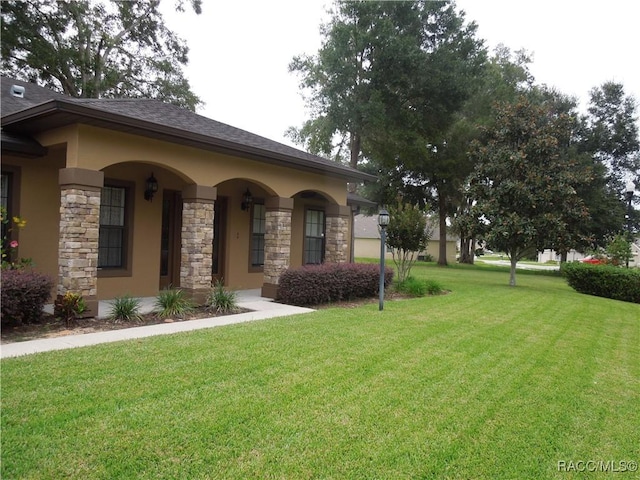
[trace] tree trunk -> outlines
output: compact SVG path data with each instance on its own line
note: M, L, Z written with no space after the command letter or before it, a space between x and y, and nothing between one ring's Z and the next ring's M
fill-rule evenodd
M447 236L446 213L445 202L443 196L439 190L438 194L439 212L439 227L440 231L439 236L439 256L437 264L440 266L448 266L446 253L446 248Z
M509 285L513 287L516 286L516 269L517 259L516 255L511 255L510 258L511 262L510 271L510 278Z
M358 163L361 147L361 136L357 133L351 133L350 140L350 167L356 169L357 169ZM356 193L357 184L350 181L347 185L348 193Z

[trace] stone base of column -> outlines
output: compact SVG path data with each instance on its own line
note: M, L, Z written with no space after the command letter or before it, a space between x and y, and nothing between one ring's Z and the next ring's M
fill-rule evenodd
M86 306L86 310L81 316L81 318L97 317L99 313L99 303L98 299L94 296L83 296L83 300Z
M194 303L199 306L205 305L207 297L210 293L210 289L199 289L181 288L185 293L188 298Z
M268 283L264 283L262 287L261 294L262 297L268 298L275 299L278 297L279 285L275 284Z

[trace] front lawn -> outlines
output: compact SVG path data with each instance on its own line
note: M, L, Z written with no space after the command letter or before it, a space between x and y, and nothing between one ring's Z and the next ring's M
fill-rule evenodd
M439 281L450 295L387 302L382 313L376 303L348 309L329 308L310 314L74 350L53 352L2 361L2 479L314 478L451 479L600 478L605 467L630 470L640 458L640 305L577 294L556 276L518 274L519 287L508 287L508 273L470 267L442 268L420 265L411 274ZM633 479L637 472L619 476Z

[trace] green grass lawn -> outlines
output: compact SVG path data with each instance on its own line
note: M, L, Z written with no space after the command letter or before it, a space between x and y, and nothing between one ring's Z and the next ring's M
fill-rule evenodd
M310 314L135 341L2 360L2 479L194 479L198 478L485 479L611 478L595 468L627 469L625 462L640 461L640 305L581 295L571 290L559 276L518 274L518 287L509 288L507 272L469 267L440 268L422 265L414 268L413 276L435 279L452 292L445 296L388 302L380 313L377 302L352 309L329 308ZM638 473L627 472L618 478L638 478Z

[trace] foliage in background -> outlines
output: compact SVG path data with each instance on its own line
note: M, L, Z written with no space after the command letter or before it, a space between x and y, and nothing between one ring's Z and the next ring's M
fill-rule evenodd
M237 296L236 292L225 289L223 282L219 279L211 289L206 300L206 306L215 312L221 314L233 313L238 311Z
M640 303L640 270L624 268L608 265L594 265L577 262L569 262L562 265L562 273L566 278L569 285L577 291L585 294L614 299L627 302Z
M406 204L399 200L397 204L389 206L390 221L386 231L386 244L393 249L392 253L394 262L398 271L398 282L403 282L410 274L411 268L417 259L418 253L426 249L432 232L427 226L427 218L424 210L415 205Z
M195 306L191 299L186 294L182 289L168 288L160 291L156 298L156 306L158 310L158 314L161 318L178 317L182 317L189 314L194 310Z
M0 292L1 299L0 303L2 315L1 322L3 327L8 326L32 323L36 323L41 319L44 306L49 299L54 285L53 278L29 269L9 269L2 270Z
M361 298L374 298L379 294L380 269L378 265L370 264L342 263L329 263L318 265L311 265L300 267L289 267L280 277L277 300L287 304L305 306ZM384 286L387 287L391 283L394 273L392 269L387 267L384 273Z
M58 294L54 302L54 318L64 321L65 325L70 326L74 323L77 318L80 318L87 309L85 302L81 294L68 291L63 295Z
M612 238L606 248L606 252L614 265L625 265L633 258L631 244L626 235L618 234Z
M116 297L111 305L109 316L110 319L117 322L121 321L124 322L129 322L138 321L142 319L140 311L141 304L140 299L127 295L120 297Z
M74 97L91 98L155 98L193 110L202 102L192 91L182 69L188 62L188 48L184 41L167 28L159 9L160 2L148 0L113 2L34 0L10 0L0 2L2 26L1 30L2 74L26 81L32 81ZM201 0L191 0L195 12L200 14ZM177 2L177 10L183 10L183 0Z

